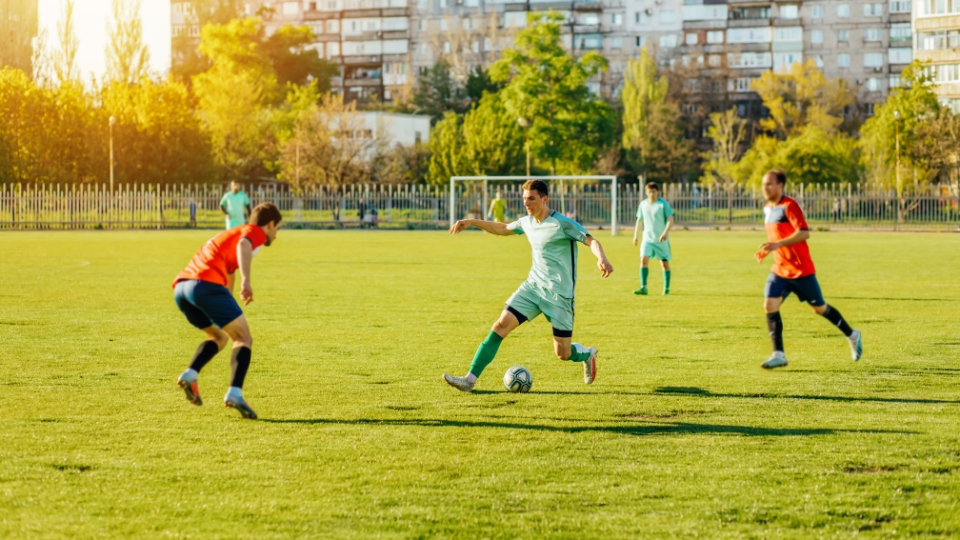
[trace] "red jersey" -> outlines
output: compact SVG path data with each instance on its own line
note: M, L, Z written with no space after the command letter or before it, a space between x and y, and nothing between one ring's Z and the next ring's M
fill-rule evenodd
M765 227L770 242L777 242L792 235L798 230L809 230L803 212L799 205L794 199L784 196L776 205L764 207ZM786 279L795 279L815 274L815 269L806 240L792 245L779 248L774 254L774 264L771 271L775 274Z
M247 224L224 231L208 241L194 256L188 264L186 268L177 275L173 284L175 286L179 281L190 280L198 280L228 286L228 275L235 273L239 266L237 254L237 245L242 238L247 238L251 243L254 254L266 241L266 234L258 225Z

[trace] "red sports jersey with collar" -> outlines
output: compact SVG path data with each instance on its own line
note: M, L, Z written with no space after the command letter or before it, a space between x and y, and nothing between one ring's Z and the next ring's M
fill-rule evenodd
M765 226L768 237L771 242L777 242L792 235L798 230L809 230L803 212L799 205L794 199L784 196L776 205L764 207ZM792 245L779 248L774 254L774 264L771 271L782 278L795 279L815 274L815 269L806 240Z
M242 238L247 238L251 243L254 254L266 241L266 235L260 226L248 224L224 231L208 241L194 256L188 264L186 268L177 275L173 284L175 286L179 281L190 280L198 280L228 286L228 275L234 273L238 268L237 245Z

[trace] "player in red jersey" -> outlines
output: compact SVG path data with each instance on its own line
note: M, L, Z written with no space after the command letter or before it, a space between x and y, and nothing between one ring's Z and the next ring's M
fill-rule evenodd
M768 254L774 253L774 265L766 283L764 304L769 332L773 342L773 354L761 366L770 369L786 366L788 363L783 351L783 325L779 310L781 305L788 295L794 292L800 300L809 304L816 313L824 317L841 330L848 339L854 361L858 361L863 353L861 333L852 329L837 310L825 302L815 274L815 269L806 240L811 236L802 210L796 201L784 195L787 174L781 169L773 169L765 174L762 181L762 190L768 202L764 209L766 230L769 241L761 245L755 256L760 264Z
M233 228L219 234L210 240L197 252L184 270L177 275L173 284L176 304L190 323L205 333L208 337L198 348L188 369L178 377L178 384L184 391L188 400L199 407L202 403L197 384L199 372L227 343L228 338L234 340L231 360L232 378L230 387L224 399L225 406L238 410L243 418L256 419L257 415L242 397L242 386L251 361L252 338L246 319L232 292L237 269L241 277L240 296L246 306L254 300L250 277L251 260L263 245L270 246L275 239L282 216L277 207L271 203L262 203L252 210L248 224Z

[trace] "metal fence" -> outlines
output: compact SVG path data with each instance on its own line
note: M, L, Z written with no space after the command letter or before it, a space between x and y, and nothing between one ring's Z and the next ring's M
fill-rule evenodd
M52 185L0 184L0 229L106 229L223 228L225 222L219 203L227 187L206 185L182 186L122 185L111 192L107 187L87 184L66 186ZM444 188L415 185L359 185L339 189L317 188L295 194L283 186L268 184L243 187L254 205L271 201L283 211L285 228L333 228L356 227L398 228L445 228L449 221L449 192ZM895 191L874 186L789 185L789 194L800 202L812 227L823 229L921 230L941 231L956 230L960 215L957 187L944 185L913 186L899 198ZM664 185L663 196L671 203L679 226L756 227L763 225L763 200L758 190L747 188L704 188L688 184ZM609 183L552 183L551 206L589 226L610 228L611 196ZM486 217L490 200L498 190L506 201L508 218L523 214L521 190L517 183L497 185L491 181L484 192L482 183L458 187L456 217ZM644 197L642 185L622 183L618 188L618 220L621 226L632 227L637 206Z

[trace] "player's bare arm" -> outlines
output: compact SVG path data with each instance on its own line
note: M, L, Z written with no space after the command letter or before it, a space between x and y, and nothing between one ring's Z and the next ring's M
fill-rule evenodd
M251 263L253 255L251 242L246 238L242 238L237 245L237 257L241 279L241 285L240 296L246 306L253 301L253 293L250 281L250 275Z
M765 258L767 256L778 249L802 242L810 238L810 234L808 230L798 230L788 237L776 242L767 242L760 245L759 250L755 255L758 262L762 262Z
M499 222L471 219L457 221L450 229L449 233L453 235L457 234L472 226L474 226L491 234L502 236L512 236L514 233L508 229L507 224Z
M667 240L669 234L674 224L674 218L675 217L671 216L667 218L667 223L666 227L664 231L659 238L658 242L663 242Z
M639 245L638 241L639 235L642 230L641 228L642 224L642 219L638 218L635 224L634 233L632 242L634 247L636 247Z
M601 277L606 278L614 271L612 265L607 258L601 244L592 236L588 235L586 238L584 243L590 248L592 253L597 257L598 261L597 265L601 272Z

